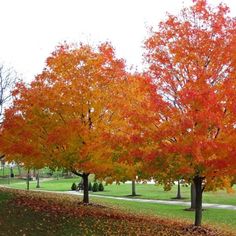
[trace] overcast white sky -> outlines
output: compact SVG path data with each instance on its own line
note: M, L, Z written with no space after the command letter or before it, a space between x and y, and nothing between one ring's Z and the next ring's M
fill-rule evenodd
M15 68L21 74L26 81L32 80L36 74L40 73L43 69L45 60L59 43L64 41L73 42L86 42L95 44L99 42L110 41L115 48L118 56L126 59L128 65L140 65L142 58L142 43L147 35L147 26L154 26L165 17L166 12L177 13L181 9L183 5L187 6L191 4L192 0L0 0L0 7L1 11L0 16L1 31L0 42L0 61ZM209 2L215 5L220 2L226 3L231 9L232 15L236 16L236 0L209 0Z

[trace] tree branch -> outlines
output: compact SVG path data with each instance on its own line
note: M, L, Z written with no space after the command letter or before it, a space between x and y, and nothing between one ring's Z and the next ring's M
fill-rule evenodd
M72 173L78 176L83 177L83 176L84 175L79 172L75 170L71 170Z

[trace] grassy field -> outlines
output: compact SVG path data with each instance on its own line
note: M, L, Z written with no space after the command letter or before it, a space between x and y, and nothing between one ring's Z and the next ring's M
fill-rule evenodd
M92 197L91 196L91 200L98 203L103 204L114 206L119 209L137 214L145 214L177 220L185 220L190 224L194 222L194 216L195 212L191 211L185 211L186 207L184 206L169 205L150 203L142 203L126 201L121 200L109 199L103 199ZM232 229L236 232L236 212L232 210L216 209L207 209L203 211L203 221L204 225L212 225L216 227L227 229Z
M132 198L156 199L163 200L170 200L176 197L177 186L173 186L172 191L164 191L162 186L158 186L151 184L136 184L136 191L138 196ZM232 205L236 205L236 193L232 193L228 194L226 191L220 191L214 192L204 192L203 197L203 202L207 203L228 204ZM73 182L78 183L80 182L80 178L74 178L72 179L65 179L53 180L45 181L40 183L40 189L44 190L59 191L66 191L71 190L71 186ZM104 195L119 197L130 197L131 191L131 184L121 184L117 185L115 184L105 186L105 191L93 193L93 194ZM182 186L181 190L183 201L190 201L190 187ZM15 188L26 189L26 185L25 181L16 182L12 179L9 186ZM30 185L30 189L36 189L36 182L31 180Z
M55 177L53 178L61 177L64 175L66 175L66 172L64 172L61 170L56 170L52 171L50 168L46 167L39 170L35 170L31 169L30 172L31 175L33 175L37 173L39 173L40 177ZM22 167L19 167L15 165L15 166L12 167L13 174L16 176L20 176L20 175L25 177L27 174L28 170ZM8 178L11 172L9 164L4 166L0 165L0 178Z
M71 190L71 186L73 182L78 183L80 182L80 178L72 178L74 179L68 178L70 179L60 179L56 180L44 179L44 180L40 182L40 188L41 190L60 191L67 191ZM18 182L12 183L9 185L8 186L13 188L26 189L26 181L20 181ZM30 181L30 189L36 189L36 181Z
M4 166L6 167L1 166L0 169L0 177L5 177L3 176L7 177L9 176L11 172L10 171L10 167L8 166ZM17 167L13 167L13 171L14 175L19 175L19 169ZM26 171L22 169L22 174L26 173Z
M22 179L14 178L0 178L0 184L5 185L7 185L12 186L10 185L14 186L14 184L20 183L24 184L23 183L25 184L27 182Z
M226 230L223 222L218 223L218 229L209 225L199 228L195 228L191 226L192 218L192 212L184 212L181 208L171 206L171 210L162 205L146 204L138 205L138 203L110 200L93 199L93 204L89 206L78 204L80 197L61 194L52 194L9 189L0 189L0 206L1 208L0 221L1 228L0 235L36 235L34 236L47 235L65 236L82 235L159 235L178 236L183 235L190 236L205 235L224 236L235 235L236 228L230 228L229 224L226 226L228 230ZM178 220L184 213L186 221L175 220L171 215L175 211L179 213ZM204 212L204 218L206 218L205 213L217 216L217 211L212 210ZM163 213L168 211L167 215ZM167 219L162 217L169 217ZM211 223L211 221L206 222Z
M158 186L150 184L136 184L136 194L139 195L134 198L156 199L163 200L172 200L170 199L177 200L175 199L177 192L177 186L173 186L172 190L168 191L164 191L162 186ZM234 193L227 193L226 191L220 190L221 191L213 192L204 192L203 197L203 202L207 203L228 204L232 205L236 205L236 192ZM119 185L114 184L106 186L105 187L105 191L103 192L97 192L96 194L102 195L106 195L119 197L130 196L131 192L131 184L121 184ZM190 187L182 186L181 189L182 201L190 201ZM234 189L236 189L235 186Z

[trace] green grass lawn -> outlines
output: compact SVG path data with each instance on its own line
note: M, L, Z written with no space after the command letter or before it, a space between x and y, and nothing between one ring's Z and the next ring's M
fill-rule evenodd
M122 200L108 199L99 199L95 197L91 197L91 201L102 204L106 204L122 210L138 214L146 214L154 216L159 216L170 219L181 220L185 220L191 224L194 222L194 216L195 212L191 211L185 211L186 207L184 206L169 205L150 203L143 203L126 201ZM227 229L233 229L236 233L236 212L232 210L216 209L207 209L203 211L203 225L212 225L216 227Z
M132 198L156 199L159 200L177 200L175 199L177 192L177 186L173 186L173 188L169 191L164 191L162 186L158 186L151 184L136 184L136 193L138 196ZM236 192L234 193L227 193L226 191L220 190L221 191L213 192L204 192L203 195L203 202L207 203L228 204L232 205L236 205ZM94 194L113 196L119 197L130 196L131 192L131 184L111 184L113 185L109 185L105 186L105 191L103 192L98 192ZM182 186L181 189L182 201L190 201L190 187ZM234 189L236 190L236 188L234 185Z
M139 195L131 198L155 199L164 200L175 200L177 190L177 186L173 186L172 191L164 191L162 186L158 186L151 184L136 184L136 193ZM236 205L236 193L231 193L229 194L225 191L220 190L216 192L204 192L203 197L203 202L207 203L228 204L232 205ZM71 186L73 182L78 183L80 182L80 178L75 178L71 179L64 179L44 181L40 183L40 190L61 191L66 191L71 190ZM131 184L113 184L105 186L105 191L93 193L99 195L105 195L117 197L130 197L131 191ZM182 186L181 189L181 193L184 201L190 201L190 187ZM9 186L15 188L26 189L26 183L25 181L17 183L17 180L11 179L11 182ZM36 189L36 181L30 181L30 189Z
M1 236L10 235L28 235L35 236L46 235L50 236L54 235L56 236L63 235L81 235L85 235L82 229L86 230L86 228L89 228L89 220L85 218L86 219L79 220L71 218L67 218L63 216L53 215L53 211L52 213L42 211L40 212L34 211L29 208L19 206L15 206L11 204L8 204L7 200L14 198L9 194L2 192L0 194L0 208L1 206L0 223L1 226L0 233ZM78 225L83 225L83 229L78 227Z
M8 177L10 174L11 173L10 168L9 166L0 166L0 177L4 177L2 176ZM19 168L15 166L16 167L11 168L13 169L13 174L15 175L19 175ZM26 171L22 168L21 170L22 174L26 173Z
M5 201L11 199L11 195L12 197L11 193L5 192L1 192L0 195L0 204L4 203Z
M65 179L51 180L45 179L42 181L40 181L40 190L61 191L67 191L71 190L71 186L73 182L78 183L80 182L80 178L67 178L69 179ZM13 188L22 189L26 189L26 183L25 179L23 182L22 180L18 182L11 182L8 186ZM33 189L37 189L36 186L37 185L36 181L30 181L30 189L35 190Z
M9 185L9 186L13 185L14 187L14 184L19 183L23 183L21 184L26 183L26 181L22 179L14 178L0 178L0 184L5 185Z
M31 169L30 172L31 175L33 175L37 173L39 173L40 177L55 177L53 178L61 177L64 175L66 175L66 172L63 172L63 170L54 170L54 171L47 167L37 170L35 170ZM27 174L28 170L23 167L18 166L14 165L16 166L12 167L13 174L16 176L24 176L24 178ZM0 178L5 178L9 177L9 176L11 172L9 164L4 166L0 165Z

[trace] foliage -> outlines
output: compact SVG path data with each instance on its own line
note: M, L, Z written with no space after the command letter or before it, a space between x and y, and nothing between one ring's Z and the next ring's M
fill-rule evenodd
M78 185L78 190L84 190L84 185L82 179L81 180Z
M98 185L98 191L104 191L104 187L101 181Z
M93 183L89 182L88 191L92 191L92 184Z
M98 192L99 190L99 186L97 182L94 182L92 188L93 193L94 192Z
M123 61L115 58L113 49L109 44L105 43L94 49L88 45L82 45L78 48L72 45L62 45L57 48L47 60L47 65L43 72L35 78L28 88L25 84L19 84L14 93L15 97L14 106L6 112L7 119L4 124L4 131L1 137L2 146L9 160L13 159L23 161L25 166L34 167L41 167L46 165L55 168L64 168L76 172L96 173L99 171L104 172L109 166L109 159L102 156L102 152L100 144L105 145L101 138L103 129L115 119L114 112L110 108L110 99L117 89L119 81L125 74ZM101 168L100 162L104 162L103 168ZM24 126L24 132L20 129Z
M71 187L71 190L76 190L77 188L77 187L76 183L73 183Z

